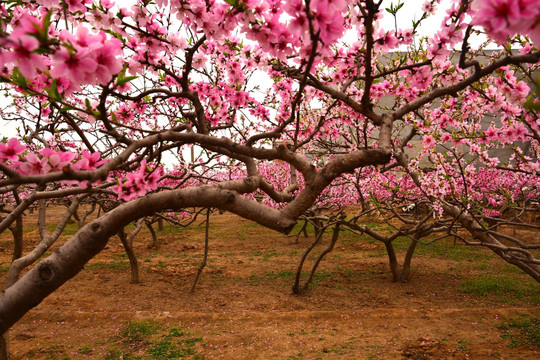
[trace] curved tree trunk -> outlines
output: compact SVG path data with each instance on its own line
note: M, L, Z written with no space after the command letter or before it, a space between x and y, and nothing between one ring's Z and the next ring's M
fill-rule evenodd
M407 250L404 260L402 268L401 282L408 282L410 279L412 275L410 269L413 254L415 249L418 242L416 235L412 238L412 239Z
M318 243L321 239L323 234L324 234L324 231L320 231L318 232L316 231L315 239L305 252L302 257L298 266L294 285L293 283L292 291L294 294L298 294L301 292L300 281L301 274L304 263L306 259L309 254Z
M198 269L195 277L192 284L190 292L192 293L194 292L200 276L204 268L207 264L207 260L209 245L209 220L210 210L211 209L207 208L206 220L205 229L205 243L204 250L203 259Z
M408 248L404 259L403 264L400 269L395 250L391 241L385 242L385 244L389 260L389 264L392 275L392 281L404 283L409 281L411 277L410 264L411 266L412 257L418 241L416 235L411 241Z
M138 261L134 252L132 244L129 240L123 228L118 232L118 235L124 248L129 260L131 276L130 283L135 284L139 283L140 281L139 268Z
M306 282L302 287L297 290L299 294L300 293L305 291L308 289L309 285L312 281L317 268L320 263L325 256L332 251L339 237L340 225L335 225L331 241L328 247L322 251L317 259L314 264L311 271L309 276ZM324 233L323 230L321 233L321 238Z
M394 248L392 243L391 241L387 241L385 242L384 242L387 252L387 254L389 262L390 269L392 274L393 282L401 282L401 273Z
M145 220L145 223L151 234L152 238L152 244L147 247L152 248L157 248L158 246L157 235L154 229L153 228L152 222L150 221ZM159 226L159 221L158 223L158 228Z
M1 336L0 337L0 360L9 360L10 358L9 342L8 331L7 331Z

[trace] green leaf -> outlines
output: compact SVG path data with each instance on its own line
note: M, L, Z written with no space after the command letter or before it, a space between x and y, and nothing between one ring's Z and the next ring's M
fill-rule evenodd
M133 80L139 77L137 76L128 76L126 77L118 77L116 83L117 86L120 86Z
M245 3L241 3L240 1L236 0L224 0L236 9L239 10L243 11L245 6Z
M13 84L17 85L26 89L28 86L26 78L22 75L18 68L16 67L13 71L12 80Z
M91 111L92 109L90 102L88 98L86 98L85 101L85 105L87 109Z
M51 85L50 89L46 89L46 90L49 95L51 101L53 101L57 102L62 100L62 98L58 90L57 85L57 79L54 79Z
M60 109L59 110L60 113L66 112L71 110L75 110L75 108L71 106L67 105L65 106Z

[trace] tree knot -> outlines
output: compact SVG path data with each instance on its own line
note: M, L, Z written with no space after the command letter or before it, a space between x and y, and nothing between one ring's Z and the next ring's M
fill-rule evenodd
M39 267L38 272L40 279L44 281L48 281L53 278L55 272L51 264L47 263L42 263Z
M93 232L97 232L99 231L101 227L99 223L97 222L96 222L91 225L91 229Z

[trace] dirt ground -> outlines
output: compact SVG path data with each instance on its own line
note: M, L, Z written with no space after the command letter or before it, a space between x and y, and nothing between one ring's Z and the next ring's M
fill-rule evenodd
M9 333L13 359L286 359L540 359L540 347L520 341L524 335L503 327L522 318L537 319L539 315L540 286L486 251L437 253L420 248L413 262L413 277L409 283L392 283L385 255L381 244L350 234L339 240L334 251L323 260L310 290L302 295L293 295L291 290L297 265L304 251L313 240L313 236L296 238L276 233L227 213L211 215L209 259L193 294L190 289L204 250L204 226L193 226L186 229L166 227L158 233L159 247L150 248L151 240L148 230L142 231L135 240L135 251L139 260L141 279L140 284L131 284L128 262L118 237L112 238L106 249L89 263L82 272L28 313ZM483 291L464 291L464 284L487 274L508 276L511 280L528 288L527 292ZM5 277L11 254L10 233L0 236L1 281ZM155 330L138 339L127 339L129 324L142 324ZM38 241L36 230L29 229L25 234L26 252ZM330 240L329 235L308 260L308 267ZM176 344L183 344L185 352L172 352ZM27 224L36 215L27 214Z

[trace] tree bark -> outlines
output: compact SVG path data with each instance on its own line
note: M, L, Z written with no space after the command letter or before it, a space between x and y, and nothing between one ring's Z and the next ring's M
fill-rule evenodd
M154 229L153 230L152 222L150 221L145 221L145 223L151 234L152 238L152 245L149 246L150 249L150 247L157 248L158 246L157 235Z
M393 245L391 241L386 241L388 242L384 242L386 248L387 254L389 260L389 264L392 275L392 278L393 282L401 282L401 273L397 259L397 258Z
M308 289L309 285L312 281L317 268L322 260L326 255L332 251L339 237L340 226L338 223L334 228L333 235L329 246L320 253L312 268L312 269L308 278L304 285L300 288L297 287L297 293L302 293ZM324 230L321 234L321 238L324 234Z
M402 270L401 281L404 282L408 282L410 279L412 275L410 269L413 254L416 247L418 243L418 239L416 235L412 237L412 239L407 250L404 260Z
M205 241L203 259L198 269L195 277L192 284L190 292L192 293L194 292L200 276L204 268L207 264L207 260L209 245L209 228L210 210L211 209L207 208L206 220L205 229Z
M9 334L9 331L5 331L0 337L0 360L9 360L10 358Z
M139 269L138 261L133 249L132 242L128 240L128 237L125 232L123 227L118 233L118 237L119 237L129 260L131 277L130 282L132 284L136 284L140 282Z

